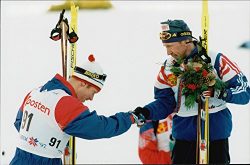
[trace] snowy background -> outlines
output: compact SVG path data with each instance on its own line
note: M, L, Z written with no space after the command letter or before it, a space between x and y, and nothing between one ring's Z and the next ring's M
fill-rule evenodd
M128 111L153 101L153 85L161 63L166 58L166 52L159 39L160 22L169 19L183 19L187 22L197 39L201 32L202 1L112 1L114 8L107 10L79 10L78 31L79 38L77 50L77 65L86 59L91 52L96 56L96 60L101 64L108 76L103 90L95 98L93 102L85 102L92 110L97 110L98 114L111 115L120 111ZM13 123L18 109L25 95L33 88L44 84L57 73L61 73L61 61L60 42L54 42L49 37L51 31L54 27L58 20L60 12L47 12L50 5L61 4L64 1L1 1L1 132L0 141L1 157L0 164L8 164L14 154L17 136ZM209 50L224 52L231 60L235 61L250 81L250 49L239 48L240 44L250 39L250 1L209 1L210 26L209 31ZM134 124L129 131L120 136L109 139L92 140L77 139L77 163L86 164L95 164L99 163L110 164L136 164L140 163L137 151L138 143L138 129ZM250 110L250 105L233 105L229 104L233 117L234 126L230 140L231 163L250 163ZM68 10L65 15L70 21L70 14Z

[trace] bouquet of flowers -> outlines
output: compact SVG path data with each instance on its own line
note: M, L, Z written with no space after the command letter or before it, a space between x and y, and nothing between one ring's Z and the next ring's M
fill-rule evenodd
M187 64L184 64L182 59L179 59L176 61L177 65L173 65L171 69L171 70L175 76L176 76L181 79L180 80L182 87L182 93L185 97L185 105L188 109L192 108L197 100L197 98L201 95L203 91L206 91L213 88L213 90L223 90L225 87L227 85L215 76L213 67L210 63L206 63L199 58L194 57L194 58L190 60Z

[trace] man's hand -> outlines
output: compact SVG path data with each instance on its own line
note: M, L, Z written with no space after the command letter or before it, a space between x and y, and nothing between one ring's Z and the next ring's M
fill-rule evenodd
M147 118L148 120L150 113L148 109L140 107L137 107L134 111L130 111L130 112L132 115L134 119L134 120L138 127L140 127L144 125Z
M207 97L213 97L219 99L223 99L221 98L226 97L226 90L216 90L212 87L210 88L206 91L203 91L202 94L202 98L201 96L202 100Z

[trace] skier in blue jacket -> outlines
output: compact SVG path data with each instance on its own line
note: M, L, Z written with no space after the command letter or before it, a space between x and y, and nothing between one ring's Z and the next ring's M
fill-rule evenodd
M139 119L135 115L129 112L121 112L111 116L107 117L97 114L96 111L91 111L82 102L89 100L93 100L95 94L99 92L103 86L106 76L100 66L95 60L94 56L90 54L89 60L80 67L75 67L75 69L72 77L67 81L60 75L58 74L44 85L29 92L25 98L17 114L16 120L14 124L19 133L16 151L14 157L10 163L12 165L38 165L43 164L49 165L62 164L61 158L67 143L71 135L80 138L92 140L94 139L109 138L120 135L127 131L135 121L134 118Z
M248 104L250 96L250 88L246 77L240 70L238 66L222 53L215 53L209 52L207 57L201 50L203 50L198 44L199 42L192 36L192 32L183 20L170 20L161 23L162 31L160 34L160 38L169 56L167 60L162 65L156 81L154 89L155 97L155 101L148 104L143 107L138 107L133 111L137 114L142 113L146 119L150 119L157 120L162 119L174 112L177 114L173 117L172 135L176 141L172 153L172 160L173 164L179 164L181 163L196 164L196 149L198 104L196 101L192 108L187 108L185 105L186 96L182 94L182 81L178 76L173 73L173 66L179 67L181 71L185 70L186 65L191 59L199 57L201 60L210 62L213 67L215 77L226 83L228 85L222 90L214 90L207 95L210 96L209 103L209 119L210 117L209 126L210 145L209 152L209 163L230 163L230 159L228 142L232 129L232 117L226 103L241 104ZM176 66L178 59L182 59L184 62L181 66Z

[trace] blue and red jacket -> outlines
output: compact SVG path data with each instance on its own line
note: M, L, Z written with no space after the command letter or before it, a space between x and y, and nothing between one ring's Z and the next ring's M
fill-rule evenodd
M210 56L212 60L211 64L213 65L217 77L223 81L227 83L226 92L227 96L217 100L212 98L217 107L215 113L210 113L209 119L210 117L209 126L210 131L209 133L211 141L216 140L228 138L230 136L232 129L232 117L230 111L226 105L226 103L241 104L245 104L249 103L250 94L250 90L248 82L246 77L240 70L236 64L228 59L226 56L221 53L216 54L211 54ZM169 60L164 62L159 73L154 87L155 101L150 103L145 106L150 112L150 119L157 120L163 119L170 114L173 113L178 104L178 90L179 84L173 81L173 74L170 70L172 64ZM197 114L188 115L177 113L173 118L173 122L172 133L174 138L178 140L195 141L197 134L196 130L197 128ZM190 57L197 53L197 47L191 52ZM182 107L184 112L190 113L183 107ZM213 110L213 108L208 110Z
M88 107L82 104L76 97L75 91L71 85L61 76L58 74L39 89L41 95L45 92L51 92L55 90L64 90L62 91L68 95L62 97L56 104L54 112L55 120L62 131L68 135L91 140L105 138L109 138L120 135L125 132L130 128L133 121L130 113L121 112L111 116L107 117L102 115L98 115L96 111L90 111ZM25 151L17 147L15 155L10 164L18 164L22 165L27 164L62 164L61 158L49 158L33 154L30 152ZM14 124L17 130L20 130L23 114L23 108L27 103L27 98L29 98L29 93L24 100L22 105L17 114L16 120ZM46 129L40 128L40 131L46 133ZM40 110L45 110L44 105L42 109L40 104Z

